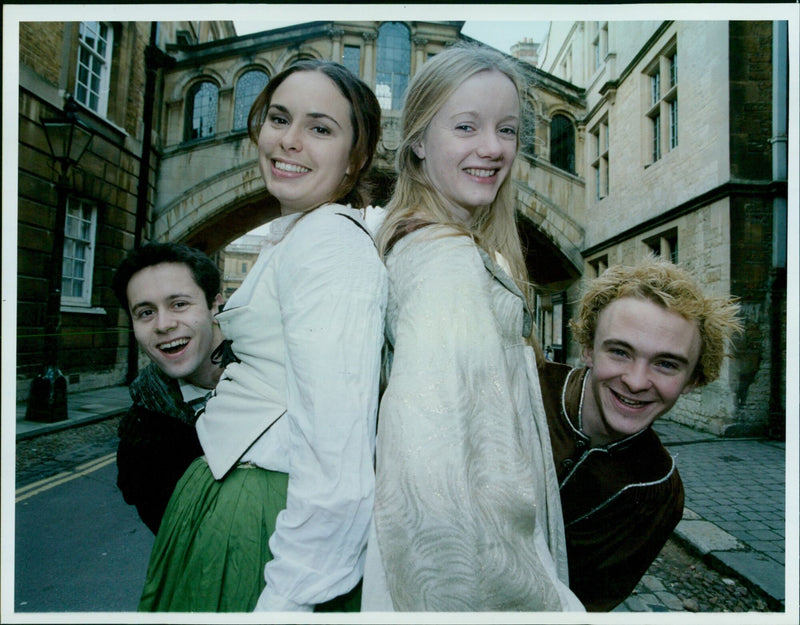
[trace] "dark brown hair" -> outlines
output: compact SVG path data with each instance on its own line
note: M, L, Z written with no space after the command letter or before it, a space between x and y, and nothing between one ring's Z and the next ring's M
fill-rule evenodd
M134 275L145 268L165 263L183 264L188 267L197 285L203 290L208 307L212 308L216 295L220 293L220 285L221 279L219 270L214 262L200 250L176 243L169 242L165 243L153 242L130 251L114 273L111 283L112 289L121 305L130 316L129 304L127 293L128 284Z
M248 132L251 140L256 144L274 93L283 81L294 73L302 71L320 72L332 80L350 105L353 138L350 155L349 171L354 173L346 175L330 200L351 204L355 207L364 207L370 202L363 176L371 166L380 133L381 110L377 98L367 85L342 65L331 61L313 60L302 60L294 63L271 79L253 103L248 118Z

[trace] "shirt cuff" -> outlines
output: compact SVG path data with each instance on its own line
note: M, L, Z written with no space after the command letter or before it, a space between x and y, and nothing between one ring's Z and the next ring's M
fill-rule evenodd
M312 604L299 604L287 598L282 597L278 595L267 586L261 594L254 609L255 612L264 611L295 612L313 612L315 606Z

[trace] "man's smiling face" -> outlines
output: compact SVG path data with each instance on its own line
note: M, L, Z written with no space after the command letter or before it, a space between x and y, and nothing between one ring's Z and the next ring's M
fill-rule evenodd
M222 337L213 315L219 310L220 295L209 309L204 292L196 282L188 266L181 263L161 263L144 268L133 275L128 284L127 293L134 332L137 341L152 360L170 377L182 379L202 387L213 387L217 368L210 360L210 354Z
M646 428L672 408L679 397L694 388L693 373L700 357L701 339L697 324L651 301L632 297L623 297L612 302L599 313L592 349L584 349L584 360L591 370L583 412L583 429L592 439L592 445L601 445L629 436Z

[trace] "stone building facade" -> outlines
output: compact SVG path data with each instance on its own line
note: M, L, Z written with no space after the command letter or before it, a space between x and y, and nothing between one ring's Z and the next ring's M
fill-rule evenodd
M221 293L225 301L237 290L256 261L264 241L265 236L254 234L246 234L226 246L218 254L219 261L222 271Z
M540 65L543 70L583 89L584 109L574 120L576 161L584 192L578 212L563 203L566 213L583 227L582 273L590 278L612 263L631 262L649 253L666 256L688 267L699 277L708 292L740 298L745 331L735 344L735 358L725 364L720 381L681 400L671 415L676 421L719 434L735 435L782 431L785 374L781 365L786 355L781 315L771 314L785 305L785 264L773 261L773 252L786 239L785 227L773 226L773 213L786 197L786 179L773 176L773 146L787 138L774 125L773 107L786 98L784 78L773 71L773 22L577 22L553 24ZM569 288L564 300L574 303L580 292L577 284ZM578 347L571 346L570 360L578 360ZM779 59L787 51L776 49Z
M785 335L785 266L772 259L784 233L772 226L776 203L786 199L786 181L773 173L776 105L773 47L772 22L650 22L555 22L538 50L539 66L519 62L529 84L526 99L532 114L512 176L530 273L537 286L537 322L540 340L554 359L577 364L580 355L566 328L585 276L592 277L611 263L630 262L650 252L669 256L697 272L708 291L740 297L747 327L719 381L681 400L673 413L676 420L713 433L735 435L780 431L783 418ZM175 240L215 254L233 289L253 250L239 250L226 261L225 246L278 214L278 207L265 191L244 121L254 97L272 76L299 58L333 59L352 69L374 89L383 107L382 137L373 172L378 205L390 195L402 97L408 80L429 57L461 38L461 22L311 22L239 37L227 22L113 23L114 49L107 113L81 112L97 131L91 150L70 180L75 195L98 208L92 299L80 312L62 309L63 361L73 389L119 383L130 369L126 319L107 287L113 268L137 240ZM54 189L39 119L43 110L60 108L63 94L75 92L77 24L22 24L20 36L20 234L18 380L36 369L44 278L41 268L52 223ZM147 117L152 120L148 175L140 172ZM154 74L153 113L146 116L143 86ZM147 44L155 36L157 54Z
M109 287L113 271L134 243L138 198L143 197L145 210L151 209L159 154L153 149L146 172L140 171L145 127L146 54L150 48L162 49L178 36L197 43L234 34L232 23L178 22L162 25L145 22L64 22L24 21L19 23L19 98L17 304L17 399L26 399L32 378L41 372L47 330L46 303L51 289L48 278L54 238L59 227L65 233L58 355L58 366L66 376L70 392L122 383L127 369L128 322ZM56 117L64 108L68 94L77 104L77 116L94 134L87 152L68 172L65 223L56 224L58 176L49 149L41 119Z
M46 335L58 336L58 366L67 378L70 392L116 384L131 378L140 360L128 331L129 323L109 287L114 270L128 250L147 240L175 240L202 248L224 265L218 254L223 245L278 214L266 193L242 119L264 82L295 60L303 58L335 59L369 80L385 104L383 140L373 176L380 202L392 188L391 151L398 132L399 103L408 78L427 58L458 38L462 22L315 22L237 38L232 22L19 22L19 76L18 221L16 399L27 399L31 381L43 368ZM57 179L41 120L64 112L67 96L77 103L77 117L94 134L89 149L70 170L67 185L67 218L56 225ZM75 292L60 298L60 326L56 332L48 332L47 299L53 289L47 280L54 236L61 227L65 233L62 290Z
M158 194L152 218L152 238L181 240L206 250L217 250L236 237L277 215L278 206L266 194L256 160L256 151L246 132L246 115L260 85L298 59L324 59L343 63L374 89L382 106L382 137L373 174L377 193L374 203L382 203L388 195L393 177L391 159L398 140L400 107L406 83L427 58L458 39L462 22L311 22L199 46L168 46L168 52L177 60L174 66L165 71L162 127L163 147L158 180ZM202 90L213 103L214 122L198 130L192 124L198 95Z

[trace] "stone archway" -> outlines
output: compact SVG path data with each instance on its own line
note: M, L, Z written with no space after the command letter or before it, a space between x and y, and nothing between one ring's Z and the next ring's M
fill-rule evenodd
M201 250L209 254L213 254L238 237L280 215L280 209L274 198L267 192L261 179L257 164L253 162L239 168L231 169L207 182L189 189L156 216L152 228L154 240L181 242ZM390 199L396 176L381 163L377 163L366 176L366 182L374 205L382 206Z
M259 194L218 210L209 218L186 233L180 242L199 249L210 255L222 250L227 244L257 227L281 215L278 202L265 191Z
M581 277L580 269L575 264L560 248L557 243L538 227L526 215L520 215L518 219L518 227L530 278L538 292L552 293L564 291Z
M235 218L253 221L254 217L246 217L256 210L248 207L259 199L264 202L269 200L255 159L247 159L244 163L221 171L184 189L165 206L155 207L152 228L152 239L184 242L197 240L200 232L208 229L208 224L215 224L221 232L213 237L217 241L225 238L223 234L230 228L223 218L241 210L243 216ZM181 166L192 158L198 158L197 154L188 153L175 159L176 163L169 163L169 176L162 172L162 178L173 182L176 188L181 181ZM228 153L219 148L209 156L201 154L200 158L212 163L225 163L238 157L236 152Z

